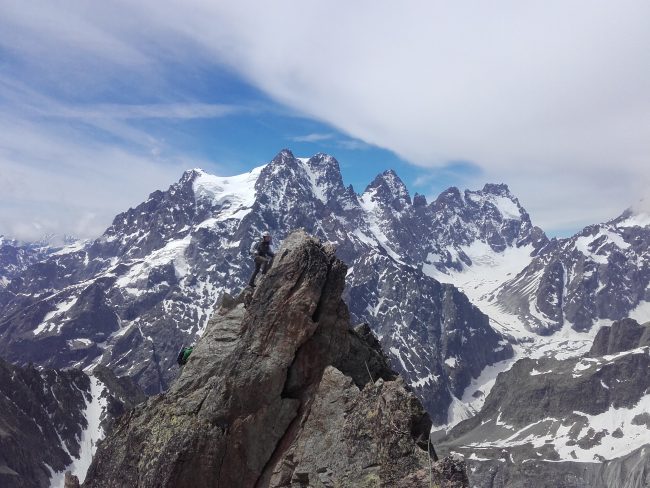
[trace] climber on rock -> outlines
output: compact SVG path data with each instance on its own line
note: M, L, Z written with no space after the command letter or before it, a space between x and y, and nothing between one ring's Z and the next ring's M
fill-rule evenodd
M255 287L255 279L261 268L263 276L272 265L274 254L272 247L272 239L269 231L263 232L261 240L255 242L251 248L250 253L254 257L255 265L255 269L249 281L249 287Z

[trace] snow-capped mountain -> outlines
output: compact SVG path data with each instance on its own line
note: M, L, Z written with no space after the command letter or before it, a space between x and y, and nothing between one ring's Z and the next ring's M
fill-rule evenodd
M506 373L500 375L486 400L484 407L478 415L457 425L446 438L436 443L440 452L451 450L464 454L470 465L470 482L477 487L512 486L530 486L533 479L536 486L588 486L592 488L619 486L642 488L650 483L650 366L650 323L643 326L631 319L626 319L600 329L590 350L584 356L561 360L546 357L537 359L525 358L519 361Z
M642 321L650 310L650 289L650 215L635 214L629 209L619 217L607 223L589 226L571 238L550 241L521 273L504 283L496 293L496 299L505 311L515 314L532 330L539 333L549 333L561 329L565 324L577 331L589 331L595 324L638 315Z
M8 488L25 486L63 488L65 471L69 471L83 480L99 441L115 418L144 399L143 393L128 379L115 377L109 370L99 367L91 377L78 370L37 370L33 367L19 368L0 360L0 457L0 486Z
M511 346L489 326L488 319L451 285L442 285L430 276L436 271L459 268L469 262L462 246L480 241L496 252L505 248L538 245L545 240L542 232L532 226L525 211L503 185L487 185L482 191L461 193L452 188L430 205L422 196L410 197L403 183L392 170L380 174L360 196L343 184L337 160L324 154L298 159L285 149L269 163L241 176L219 177L192 169L166 191L155 191L144 203L117 216L102 237L77 249L63 250L28 268L7 285L0 318L0 355L14 361L33 362L54 367L108 365L121 374L132 376L151 394L163 390L176 374L174 359L179 345L193 342L201 333L223 292L237 292L246 285L253 265L247 251L263 230L270 229L277 242L298 226L337 246L337 252L350 266L346 296L354 321L370 323L393 358L394 366L420 395L437 424L448 422L447 407L487 365L511 356Z
M472 262L457 269L435 270L431 275L440 281L457 285L489 318L493 328L508 338L518 352L517 357L529 356L534 357L549 356L563 358L582 355L589 347L600 327L627 317L643 322L650 320L650 216L627 210L619 217L603 224L589 226L572 237L564 239L539 239L537 244L506 248L503 252L495 252L479 240L462 249Z
M44 259L50 251L49 246L36 243L21 243L15 240L6 238L0 235L0 295L2 291L15 276L19 274L32 264Z
M343 183L336 159L323 154L298 159L285 149L269 163L241 176L219 177L191 169L166 191L154 191L146 202L117 216L104 234L93 242L63 249L15 274L0 292L0 355L10 360L59 367L75 366L90 369L101 363L134 378L151 394L165 389L178 372L174 361L179 345L191 343L201 334L223 293L237 293L246 285L253 266L247 251L263 230L270 230L278 243L297 226L337 246L337 253L349 266L344 296L354 322L368 322L389 354L392 364L422 400L436 425L448 429L488 407L491 389L504 393L508 386L496 377L501 372L516 376L526 364L514 362L522 357L539 363L539 372L547 362L561 370L576 368L593 343L600 327L629 316L642 323L650 320L648 285L648 246L650 242L650 216L629 211L607 223L588 227L569 239L548 239L505 185L488 184L478 191L448 189L430 203L422 195L411 196L393 170L378 175L360 195ZM534 397L535 389L521 389L520 394ZM570 455L560 445L557 456ZM619 381L628 381L622 368Z

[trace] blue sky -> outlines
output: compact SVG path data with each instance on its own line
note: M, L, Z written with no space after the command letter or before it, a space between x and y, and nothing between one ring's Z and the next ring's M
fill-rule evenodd
M324 151L339 159L345 181L361 192L379 171L394 168L411 190L432 197L447 187L480 188L487 182L506 182L537 224L553 235L567 235L588 224L610 219L646 195L650 180L650 33L647 28L648 2L627 0L620 3L581 1L533 3L499 0L487 6L451 5L447 2L414 2L398 10L391 1L337 2L321 5L279 1L272 4L244 1L232 5L198 0L135 3L116 0L98 3L71 0L59 3L0 0L0 209L0 233L28 240L49 233L96 237L115 214L142 201L153 190L169 186L187 168L199 166L218 174L237 174L269 160L285 146L301 157Z

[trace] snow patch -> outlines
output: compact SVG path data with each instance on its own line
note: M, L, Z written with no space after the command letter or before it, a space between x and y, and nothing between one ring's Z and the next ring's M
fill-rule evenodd
M408 371L409 369L406 365L401 356L401 354L400 350L394 347L390 347L389 351L393 356L399 360L404 371Z
M448 410L447 419L447 423L444 427L447 431L462 421L472 417L476 415L476 411L468 405L460 400L452 394L451 396L452 400Z
M374 198L377 189L373 189L361 195L359 202L367 217L368 229L374 238L374 241L368 237L362 238L363 233L357 229L355 233L361 240L370 244L374 247L381 246L391 258L400 264L404 264L401 258L392 248L389 244L390 241L381 228L380 215L379 207Z
M620 249L624 250L630 247L630 244L625 241L621 236L607 229L601 229L595 236L584 236L578 237L575 241L575 248L587 257L599 264L608 264L608 259L607 255L598 253L602 248L609 243L612 243ZM593 242L603 238L605 238L601 244L596 248L593 247Z
M494 204L505 219L516 220L521 220L520 210L516 203L506 197L498 196L491 199L492 203Z
M453 358L447 358L444 362L447 366L453 369L454 368L456 368L457 364L457 358L455 357L451 357Z
M539 371L534 368L533 368L530 373L530 376L541 375L543 375L548 374L553 372L552 370L544 371Z
M508 247L504 252L496 252L486 243L478 240L467 246L461 246L460 250L473 262L470 266L463 264L462 272L451 269L444 272L437 269L431 260L423 265L422 270L427 275L444 283L450 283L463 290L473 303L480 307L479 302L487 300L490 293L524 269L532 260L531 254L534 249L532 244L520 247ZM436 255L429 254L428 259L435 259ZM450 252L455 250L449 248Z
M83 414L87 421L87 426L82 432L80 442L80 454L79 458L73 459L72 463L59 473L55 473L51 480L50 488L64 488L64 472L69 471L79 478L80 483L84 482L86 475L94 454L96 450L98 441L104 438L105 433L101 425L101 419L107 408L107 398L102 396L105 386L99 379L94 376L90 376L90 390L91 396L90 400L86 400L86 407Z
M53 331L56 326L58 334L62 326L62 321L67 311L76 303L78 297L74 296L65 301L59 302L54 310L46 314L43 320L33 332L35 336L47 331L48 332Z
M494 205L505 220L521 220L521 215L519 206L514 201L507 197L503 196L489 194L485 194L477 192L467 192L467 196L469 200L482 206L483 205L488 202Z
M264 165L255 168L248 173L226 177L211 175L201 171L193 183L193 190L197 202L207 201L213 207L218 207L219 211L215 217L218 221L222 221L234 218L239 220L249 213L255 201L255 184L262 170Z
M73 243L63 247L55 252L51 253L52 256L59 256L74 253L79 251L84 250L89 241L85 240L80 240Z
M482 371L478 378L473 378L470 384L464 391L461 401L467 405L469 409L476 411L480 411L484 404L485 400L495 383L499 373L509 370L510 368L518 358L515 357L486 366Z
M150 271L155 268L166 264L173 263L178 278L180 279L187 275L189 270L189 266L185 257L185 253L193 236L189 234L182 239L173 240L169 242L162 248L152 252L146 259L133 265L127 273L116 280L116 285L125 290L131 294L139 294L139 288L144 288Z
M309 180L311 187L312 192L315 197L323 203L327 203L327 197L324 188L318 184L319 178L323 176L321 172L317 172L308 164L309 158L297 158L304 170Z
M437 383L439 376L438 376L431 373L424 377L419 379L416 381L411 382L411 387L416 388L422 387L427 384L433 383Z
M627 315L631 318L637 321L638 323L643 324L650 321L650 301L642 301Z

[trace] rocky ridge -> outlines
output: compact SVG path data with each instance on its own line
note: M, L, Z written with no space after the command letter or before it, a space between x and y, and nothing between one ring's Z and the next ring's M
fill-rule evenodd
M47 257L49 250L46 246L42 246L34 244L22 244L15 240L6 238L0 235L0 294L13 278L22 272L31 265Z
M371 486L413 487L429 485L431 464L439 486L467 486L462 466L449 460L435 464L435 453L427 443L431 420L419 401L406 389L402 380L391 370L367 327L350 330L348 309L342 299L347 267L335 257L333 249L299 231L286 238L270 272L256 289L247 307L231 299L214 315L178 379L166 393L153 397L119 420L111 435L100 444L84 487L123 486L226 486L230 487Z

